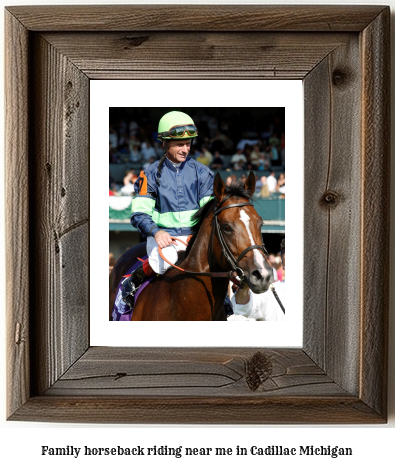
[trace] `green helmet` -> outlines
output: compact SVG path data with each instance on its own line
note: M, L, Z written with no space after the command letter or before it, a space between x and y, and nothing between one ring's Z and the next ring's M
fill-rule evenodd
M169 140L179 140L192 139L198 135L198 131L191 117L186 114L182 112L176 111L171 111L163 116L159 121L158 132L158 140L162 141Z

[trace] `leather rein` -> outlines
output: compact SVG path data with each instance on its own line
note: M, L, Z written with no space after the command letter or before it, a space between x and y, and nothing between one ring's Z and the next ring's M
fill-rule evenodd
M173 264L165 258L160 247L158 247L158 252L162 259L170 265L183 273L211 277L225 277L231 280L234 284L239 285L243 282L245 276L243 270L238 265L241 259L250 251L254 249L259 249L265 254L267 254L266 250L260 245L252 245L247 248L238 256L237 261L227 245L222 233L218 220L218 214L224 210L235 207L252 206L254 205L249 202L232 204L216 209L216 201L213 214L213 228L211 232L211 250L213 254L214 232L217 231L219 241L221 248L221 252L231 267L232 271L226 272L195 272L186 270ZM180 242L187 246L187 243L177 238L173 237L171 238ZM221 206L228 199L232 196L229 196L223 200ZM239 277L240 281L236 278Z

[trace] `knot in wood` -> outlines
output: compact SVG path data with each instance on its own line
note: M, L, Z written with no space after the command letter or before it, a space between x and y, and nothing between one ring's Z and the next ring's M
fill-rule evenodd
M124 50L128 50L129 48L133 48L138 47L148 40L149 38L149 36L144 36L136 37L126 36L125 38L127 41L127 46L124 46Z
M246 381L248 386L252 391L256 391L261 384L268 379L271 375L273 370L273 366L270 357L259 351L253 355L247 363L247 368Z
M340 198L339 194L334 191L330 190L325 191L325 192L321 198L321 204L326 207L335 207L338 205Z
M332 76L332 81L333 85L338 86L343 86L347 84L348 83L349 75L346 70L338 68L337 68L333 71Z

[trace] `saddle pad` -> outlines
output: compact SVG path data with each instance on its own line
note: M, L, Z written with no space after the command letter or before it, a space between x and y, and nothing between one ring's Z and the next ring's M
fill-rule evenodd
M112 313L112 317L113 321L131 321L133 310L123 301L121 296L122 292L122 281L118 284L117 293ZM138 289L135 295L135 304L137 301L137 299L140 293L156 276L152 276L142 283L142 285ZM125 274L126 275L131 273L141 265L141 261L137 261ZM141 258L146 260L147 256Z

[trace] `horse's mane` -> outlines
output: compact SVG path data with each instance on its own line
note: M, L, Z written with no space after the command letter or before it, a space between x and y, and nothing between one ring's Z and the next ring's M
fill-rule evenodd
M252 200L253 198L249 191L245 189L243 181L236 180L231 182L231 184L225 186L225 196L230 197L234 197L244 198L248 200ZM208 211L215 202L215 198L207 203L196 212L193 217L194 220L199 220L199 225L203 221Z
M197 220L196 228L196 232L191 239L188 244L186 251L179 252L179 258L176 264L177 266L183 262L189 253L191 249L199 231L200 227L208 212L212 208L216 201L216 199L213 192L213 199L210 200L195 213L192 218L193 220ZM244 182L239 180L233 180L230 184L225 186L225 190L224 194L227 198L230 197L244 198L248 200L253 200L253 197L247 189L245 189Z

